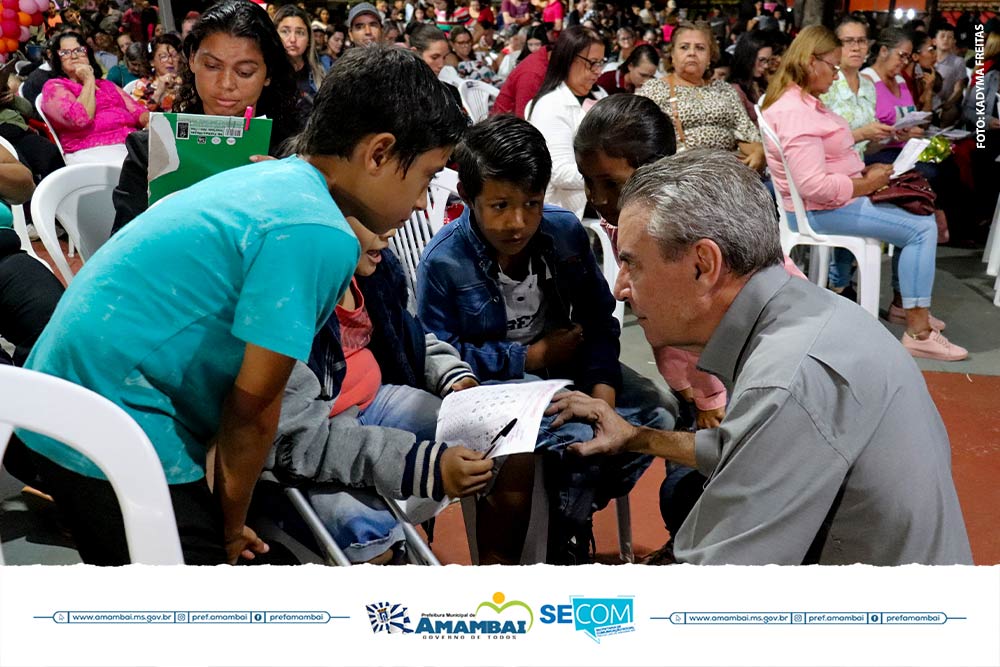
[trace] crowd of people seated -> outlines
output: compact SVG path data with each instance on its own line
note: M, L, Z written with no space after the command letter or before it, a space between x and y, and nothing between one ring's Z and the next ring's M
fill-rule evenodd
M550 0L363 2L337 9L221 0L166 33L155 6L136 0L127 8L68 6L36 30L48 56L0 79L0 132L19 152L0 154L0 338L0 360L82 384L121 406L146 431L164 468L186 562L206 564L263 560L270 548L249 525L250 506L289 521L286 507L254 493L262 471L300 487L352 562L402 562L402 531L385 498L474 499L480 563L514 564L522 558L538 471L549 500L548 563L577 564L593 559L592 514L630 490L656 457L664 457L659 509L671 539L650 563L965 563L971 559L946 456L947 435L910 356L958 362L969 352L943 335L946 323L931 314L938 243L981 244L998 193L1000 21L985 22L985 63L969 73L960 51L972 42L967 18L891 25L887 18L848 14L834 26L799 27L780 6L695 16L686 10ZM64 162L44 132L55 133L67 163L120 164L112 235L66 287L20 246L11 211ZM86 563L128 563L120 511L111 485L86 457L39 434L18 431L6 467L52 498ZM149 114L167 112L272 119L269 151L149 206ZM538 432L535 453L489 459L461 442L439 442L434 431L443 397L482 385L553 378L571 379L573 392L558 395ZM779 211L795 231L792 181L818 233L870 237L894 245L887 320L905 326L899 341L855 304L853 255L836 249L823 288L811 285L779 245ZM870 197L890 185L891 166L908 140L928 135L931 124L977 130L972 138L935 141L915 167L936 194L932 212L920 215ZM389 242L410 214L428 209L428 185L444 167L458 172L457 196L419 259L412 292ZM630 302L669 393L621 363L616 299ZM887 423L912 435L894 452L912 464L922 489L885 478ZM467 79L494 86L489 117L475 117L459 89ZM616 282L602 271L588 228L607 236L620 271ZM850 329L865 352L845 357L833 345ZM875 545L866 521L898 537L891 546ZM930 112L928 122L896 129L909 111ZM799 469L767 464L783 446ZM984 109L968 100L982 89L993 92ZM852 423L848 402L871 399ZM814 413L816 397L829 398L831 414Z

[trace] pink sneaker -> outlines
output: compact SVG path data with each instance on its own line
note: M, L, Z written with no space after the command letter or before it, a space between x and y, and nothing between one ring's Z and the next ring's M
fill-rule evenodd
M888 312L888 322L895 324L906 324L905 310L891 303ZM929 314L929 323L932 329L941 332L947 327L945 322Z
M966 359L969 353L966 349L951 343L938 331L932 330L927 338L923 340L917 339L904 332L901 341L904 347L914 357L947 361L956 361Z

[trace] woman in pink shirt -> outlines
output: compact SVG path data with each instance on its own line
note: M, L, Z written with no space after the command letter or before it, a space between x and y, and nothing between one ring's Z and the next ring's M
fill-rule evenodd
M127 154L124 143L128 134L147 125L149 115L146 109L113 83L99 78L101 71L92 52L78 32L65 32L53 40L50 50L52 71L56 75L43 86L41 107L44 114L52 124L67 155L66 162L111 161L122 162Z
M559 32L563 30L563 22L565 14L565 9L561 0L550 0L545 6L542 13L542 23L551 23L554 31Z
M789 48L776 75L771 80L762 105L762 120L776 132L799 193L808 211L811 225L817 232L878 238L894 244L900 249L893 258L893 288L899 293L907 322L901 343L913 356L949 361L964 359L968 354L965 349L951 343L941 333L944 323L931 317L929 310L935 271L937 230L933 215L917 216L890 204L873 204L867 196L888 185L892 166L879 164L866 167L854 147L854 140L848 123L823 105L818 97L829 89L838 74L842 43L831 30L821 26L810 26L800 33ZM787 177L776 147L766 141L767 159L776 189L788 214L789 224L795 226Z

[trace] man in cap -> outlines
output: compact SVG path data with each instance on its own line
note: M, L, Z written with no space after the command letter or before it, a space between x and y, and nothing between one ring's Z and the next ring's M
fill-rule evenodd
M317 59L323 67L324 71L328 71L333 62L332 58L327 52L327 25L317 20L311 21L311 28L313 36L313 43Z
M348 17L348 26L351 42L356 46L366 47L378 43L382 38L381 17L377 9L371 3L363 2L354 6L350 11Z

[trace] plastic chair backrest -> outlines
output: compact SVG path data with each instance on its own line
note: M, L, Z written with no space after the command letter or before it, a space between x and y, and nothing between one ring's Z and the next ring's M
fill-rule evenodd
M36 254L29 238L24 210L22 204L16 205L9 205L13 216L13 227L21 242L21 249L34 258L39 259L38 255ZM15 148L7 139L0 137L0 145L8 151L14 159L20 159Z
M764 140L771 143L780 160L781 169L789 188L789 193L794 209L798 233L821 242L828 242L827 237L814 231L811 227L804 203L798 191L789 168L776 132L772 129L766 121L759 105L755 105L759 128ZM772 174L775 172L776 165L771 153L765 150L765 156ZM782 206L779 193L779 207Z
M458 88L462 100L473 122L478 122L488 117L493 102L499 94L499 89L482 81L474 80L465 80Z
M184 563L173 509L163 468L151 443L143 431L128 414L115 404L94 392L65 380L33 371L9 366L0 366L0 437L0 460L14 428L25 429L57 440L85 455L105 473L119 499L131 561L135 563L169 565Z
M67 166L53 172L42 181L37 188L31 202L32 219L40 238L67 284L72 280L73 274L64 256L55 231L56 217L68 234L71 240L80 250L81 259L85 262L110 238L115 213L111 194L119 181L122 165L93 163Z
M449 169L444 169L435 176L428 189L428 207L426 211L413 211L405 223L390 240L390 247L399 259L405 270L407 283L410 294L415 296L417 267L423 251L435 233L443 227L450 194L457 196L458 173Z
M446 64L438 75L438 79L443 82L452 85L459 88L464 81L456 68Z
M41 93L36 97L35 104L35 109L39 116L45 123L50 133L62 156L65 161L66 153L54 127L43 111L43 96Z

